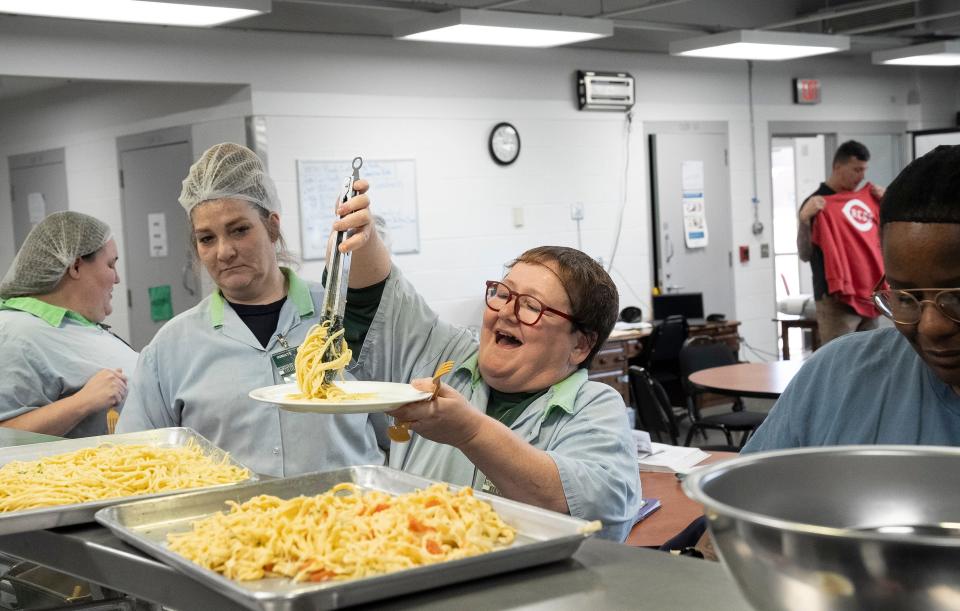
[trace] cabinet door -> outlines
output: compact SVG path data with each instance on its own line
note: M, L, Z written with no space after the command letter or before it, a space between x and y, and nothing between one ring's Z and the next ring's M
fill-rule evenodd
M627 355L625 349L625 343L621 341L611 341L606 343L597 354L588 373L590 380L605 383L616 389L623 396L625 404L630 405L629 386L625 380L625 376L627 368Z

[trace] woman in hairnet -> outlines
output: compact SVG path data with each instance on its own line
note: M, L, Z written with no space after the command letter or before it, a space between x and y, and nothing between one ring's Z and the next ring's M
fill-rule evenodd
M32 229L0 284L0 382L0 426L60 436L81 437L107 433L106 410L121 406L127 393L126 373L133 372L138 354L110 331L103 321L112 311L111 302L113 286L120 281L115 267L118 260L117 247L106 224L88 215L68 211L51 214Z
M248 398L249 390L284 382L281 367L292 361L294 349L301 344L312 325L318 322L323 299L323 286L305 281L279 262L287 257L280 229L279 204L274 186L260 159L249 148L227 142L209 148L189 170L179 200L190 218L193 249L218 288L197 305L168 322L143 350L117 430L126 431L175 426L191 427L256 472L279 477L358 464L383 464L385 456L375 433L374 417L380 431L385 430L385 416L364 414L319 415L294 413ZM338 214L352 213L337 221L333 229L354 231L340 248L362 262L369 247L384 248L379 240L368 240L373 230L365 180L353 185L360 194L341 205ZM370 276L384 273L371 264L361 264L349 279L350 285L367 286L373 283ZM352 343L348 328L348 343L357 355L360 343Z

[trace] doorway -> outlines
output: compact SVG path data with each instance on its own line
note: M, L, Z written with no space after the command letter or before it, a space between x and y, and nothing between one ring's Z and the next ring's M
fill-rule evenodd
M14 247L18 251L32 228L50 213L68 210L67 186L63 147L39 152L10 156L8 159L13 217Z
M726 125L722 123L699 124L699 130L680 133L669 125L644 125L649 134L651 177L655 284L664 293L685 292L703 293L704 314L719 313L730 319L736 317L732 263L732 238Z
M812 130L809 134L801 123L781 125L771 124L771 186L773 208L773 238L776 297L779 310L790 309L792 313L800 313L800 302L813 297L812 274L809 263L799 260L796 243L799 207L831 173L834 152L839 144L849 140L855 140L864 144L871 153L866 180L881 186L887 186L904 166L903 140L906 126L897 123L859 126L843 125L821 125L828 130ZM788 335L791 345L800 345L803 329L791 328ZM808 337L802 344L808 347L811 343Z
M125 243L125 271L127 280L130 327L130 343L138 352L148 343L166 320L198 303L201 297L200 284L192 264L188 219L177 199L193 158L189 127L179 127L118 138L118 148Z

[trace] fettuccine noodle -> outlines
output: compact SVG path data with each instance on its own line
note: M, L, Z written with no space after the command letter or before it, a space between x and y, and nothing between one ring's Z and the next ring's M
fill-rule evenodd
M190 445L179 447L160 447L142 444L120 445L107 444L29 461L13 461L0 467L0 512L5 512L123 497L237 482L251 477L248 471L230 464L225 456L223 461L216 462L207 456L191 441Z
M505 524L489 504L474 497L469 487L452 494L445 484L435 484L424 490L396 496L377 491L363 492L352 483L341 483L325 494L286 500L266 495L257 496L241 504L229 501L230 510L194 522L192 531L167 535L170 549L204 567L239 581L256 580L271 577L287 577L297 581L318 581L352 579L481 554L512 543L516 530Z
M352 354L344 337L344 330L341 328L331 334L329 320L311 327L303 343L298 349L295 361L296 376L300 392L289 396L294 399L346 400L364 398L370 395L355 393L347 393L332 383L333 376L343 379L343 369L349 364ZM335 358L324 361L329 349ZM331 379L327 381L328 371Z

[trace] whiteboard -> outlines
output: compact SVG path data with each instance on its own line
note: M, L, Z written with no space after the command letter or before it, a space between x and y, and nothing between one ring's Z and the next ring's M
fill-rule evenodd
M419 251L419 236L416 191L416 173L414 160L364 160L359 175L370 183L371 210L386 221L388 239L393 253L413 253ZM351 160L336 161L298 160L298 188L299 194L302 259L307 260L325 259L327 242L335 219L335 208L345 178L352 175Z
M955 145L960 144L960 130L946 130L927 133L919 132L913 134L914 153L913 158L916 159L931 151L939 145Z

